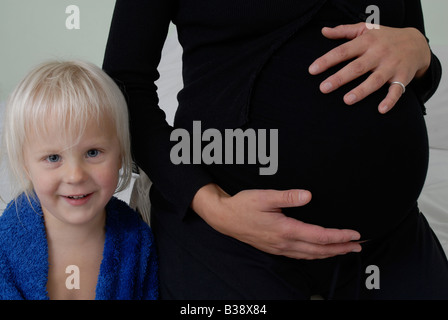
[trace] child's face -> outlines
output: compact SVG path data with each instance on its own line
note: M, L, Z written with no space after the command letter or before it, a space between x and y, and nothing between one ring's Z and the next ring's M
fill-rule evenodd
M48 133L40 137L32 137L24 149L25 162L29 177L36 193L41 202L43 212L46 219L55 218L64 223L80 225L103 218L105 214L105 206L113 195L117 186L121 164L121 158L119 144L115 131L110 128L106 121L99 126L96 122L90 121L78 144L67 149L67 143L61 137L62 126L49 121Z

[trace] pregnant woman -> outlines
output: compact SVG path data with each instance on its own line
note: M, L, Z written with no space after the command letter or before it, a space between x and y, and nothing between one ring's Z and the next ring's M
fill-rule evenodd
M151 178L152 223L160 258L160 293L162 299L308 299L313 293L336 299L367 299L448 298L448 263L441 246L417 206L417 200L424 183L428 162L428 145L423 103L434 93L440 79L440 63L430 51L425 38L420 1L359 1L355 4L342 0L325 1L265 0L255 1L221 0L194 1L142 0L131 1L117 0L103 67L122 87L128 99L135 161ZM170 160L172 130L158 104L155 82L158 77L157 67L170 20L176 24L183 51L183 88L178 96L179 105L173 126L193 131L193 121L201 121L202 129L278 130L278 169L274 175L259 175L260 164L173 164ZM366 26L366 7L377 5L381 19L380 29L369 30ZM380 272L379 285L366 286L366 272L373 265Z

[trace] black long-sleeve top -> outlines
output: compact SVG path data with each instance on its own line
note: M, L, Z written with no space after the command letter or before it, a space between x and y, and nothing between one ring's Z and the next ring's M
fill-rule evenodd
M170 22L177 26L179 41L183 48L183 75L184 87L178 95L179 105L173 126L189 128L194 120L201 114L202 129L210 127L221 129L239 127L247 121L252 89L257 76L270 56L312 18L326 1L268 0L117 0L107 45L103 68L122 88L127 99L130 115L133 155L136 162L149 176L158 192L174 206L179 215L185 212L198 189L214 179L199 165L173 165L170 159L170 151L175 142L170 142L170 134L173 128L167 124L164 112L159 108L155 82L160 77L157 69ZM381 24L393 27L414 27L425 33L420 0L372 1L329 0L353 17L353 23L367 20L366 7L373 4L380 8ZM435 92L441 77L441 64L433 54L430 68L424 77L410 83L423 103ZM300 59L299 51L296 59Z

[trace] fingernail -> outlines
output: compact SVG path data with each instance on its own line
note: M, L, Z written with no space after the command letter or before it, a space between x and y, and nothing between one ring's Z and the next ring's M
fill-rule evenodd
M309 68L309 72L312 74L314 74L318 73L319 70L319 66L316 64L312 64Z
M299 192L299 201L302 202L306 201L308 198L308 192L304 191L300 191L302 192Z
M351 251L353 252L357 252L355 253L361 252L362 249L361 246L359 246L355 248Z
M382 113L386 113L389 109L390 108L386 105L385 105L381 107L380 110Z
M322 91L325 92L329 92L332 88L333 86L331 82L326 82L322 84Z
M346 98L346 102L349 104L353 104L352 103L356 102L357 98L358 97L354 94L353 93L349 94Z
M360 235L353 235L351 239L353 241L359 240L360 239Z

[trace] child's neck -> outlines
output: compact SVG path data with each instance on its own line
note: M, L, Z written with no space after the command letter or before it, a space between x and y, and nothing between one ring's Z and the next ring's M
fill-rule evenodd
M47 237L48 245L51 246L70 248L70 247L79 248L92 241L96 241L99 239L104 239L105 231L105 223L106 215L104 211L104 214L96 216L93 220L86 224L78 225L69 224L61 221L49 214L44 214L45 226Z
M98 215L95 219L84 225L72 225L65 223L50 215L45 215L44 211L45 226L47 234L49 267L47 287L50 299L94 299L96 286L101 263L105 239L105 222L106 214ZM79 288L69 287L73 282L79 281ZM70 269L74 266L76 270ZM69 286L66 285L69 280Z

